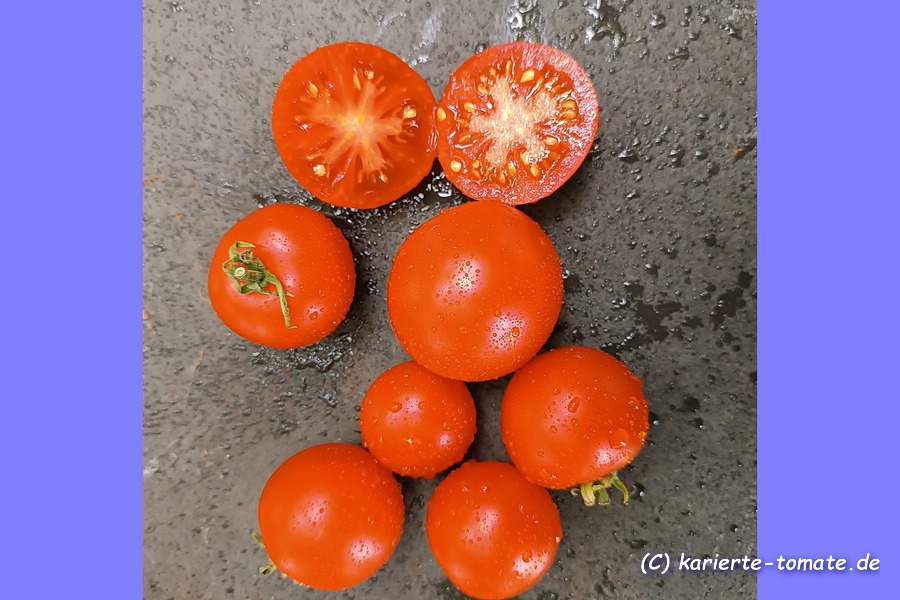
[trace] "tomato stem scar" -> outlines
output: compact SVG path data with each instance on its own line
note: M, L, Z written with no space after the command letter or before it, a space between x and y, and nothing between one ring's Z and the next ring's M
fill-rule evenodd
M610 504L610 499L607 490L613 486L623 494L624 504L627 505L630 499L630 494L628 488L618 476L617 472L614 472L609 475L595 482L589 482L581 484L578 488L573 488L571 492L573 496L581 496L586 506L592 506L599 504L604 506Z
M223 265L223 271L234 281L237 291L242 294L246 294L255 292L278 297L286 328L291 328L291 320L286 297L293 295L285 291L282 283L250 249L255 248L253 244L242 241L236 241L229 249L229 258ZM266 288L269 284L275 287L275 293Z

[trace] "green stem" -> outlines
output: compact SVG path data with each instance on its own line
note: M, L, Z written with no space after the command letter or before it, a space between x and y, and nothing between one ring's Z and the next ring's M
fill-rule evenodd
M259 293L278 297L286 328L291 328L291 319L287 299L291 294L285 291L282 283L251 250L255 245L242 241L237 241L229 249L229 258L223 265L223 271L234 281L237 291L242 294ZM275 293L266 288L270 283L276 289Z
M274 563L270 560L268 564L261 566L258 570L260 575L267 575L277 570L277 568ZM262 539L261 535L255 531L251 532L254 539L263 550L265 550L265 546Z
M581 496L586 506L593 506L597 504L604 506L610 504L610 498L607 490L612 487L618 489L623 495L624 504L627 505L630 499L630 494L628 488L618 476L617 472L614 472L609 475L595 482L589 482L581 484L578 488L571 489L571 493L576 496Z

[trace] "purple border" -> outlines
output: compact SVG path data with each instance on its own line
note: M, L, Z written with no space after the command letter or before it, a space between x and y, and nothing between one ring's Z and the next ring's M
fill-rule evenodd
M0 452L4 505L2 557L7 573L0 587L3 598L67 598L85 591L90 598L141 598L141 213L141 3L109 0L90 3L12 3L4 6L0 46L3 80L2 108L4 231L9 266L0 298L4 320L3 380Z
M890 478L897 470L898 396L888 377L897 370L898 303L892 290L897 271L897 155L898 133L895 35L885 26L896 5L883 1L850 6L835 2L804 3L759 0L759 465L759 553L766 561L784 557L843 557L855 560L869 553L883 562L880 572L787 573L768 568L759 574L759 598L888 598L897 594L897 540L891 537L894 497Z
M895 6L885 1L851 7L835 1L804 6L778 0L760 0L759 287L759 555L857 558L869 552L883 561L880 573L782 573L769 569L759 575L759 598L891 597L897 588L898 543L889 536L894 522L889 475L895 471L897 399L887 376L896 370L897 302L889 288L897 272L897 189L898 93L891 88L895 37L883 27ZM106 247L104 267L114 283L96 286L80 271L59 268L42 288L39 280L5 281L8 292L0 296L5 322L4 389L0 462L6 489L4 564L30 568L31 575L11 575L3 585L3 593L20 592L16 597L67 597L75 590L88 590L97 598L136 598L141 596L141 271L141 4L108 0L86 6L15 3L5 8L0 60L7 87L3 96L5 235L12 250L27 249L27 266L60 265L75 253Z

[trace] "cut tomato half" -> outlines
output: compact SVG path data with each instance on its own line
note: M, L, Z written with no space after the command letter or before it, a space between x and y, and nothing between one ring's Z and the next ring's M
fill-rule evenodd
M477 200L499 200L511 205L533 203L549 195L571 177L585 159L597 132L600 110L592 82L580 65L569 55L555 48L535 43L515 42L489 48L465 61L452 75L437 109L438 157L449 180L468 196Z
M431 169L436 151L434 124L435 98L427 82L397 56L379 47L355 42L345 42L319 48L298 60L284 76L275 94L272 112L272 128L277 148L287 168L303 187L326 203L349 208L374 208L396 200L415 187Z

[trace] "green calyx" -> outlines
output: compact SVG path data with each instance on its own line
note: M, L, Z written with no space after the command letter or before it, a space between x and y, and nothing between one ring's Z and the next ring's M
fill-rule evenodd
M237 291L242 294L257 293L278 297L286 328L291 328L291 320L287 300L291 294L285 291L282 283L251 250L256 247L249 242L238 241L229 248L229 258L223 265L223 271L234 281ZM275 288L275 292L270 291L267 287L271 284Z
M595 482L589 482L581 484L578 488L572 488L571 493L575 496L581 496L583 501L586 506L593 506L597 504L606 506L610 504L610 498L607 490L614 487L620 491L623 495L624 504L628 504L630 497L629 489L618 476L616 471L608 475Z

